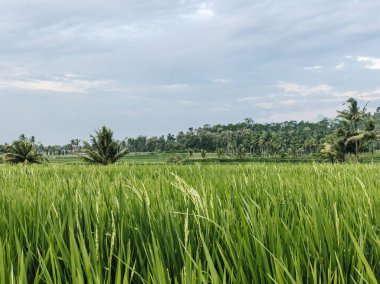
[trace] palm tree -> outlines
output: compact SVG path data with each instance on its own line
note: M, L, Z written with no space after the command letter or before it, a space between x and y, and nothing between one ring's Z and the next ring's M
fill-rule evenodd
M337 154L337 152L334 146L336 145L332 144L326 142L325 144L324 142L320 151L321 154L323 158L327 159L333 163L335 162Z
M366 106L361 110L358 105L358 102L354 98L350 98L345 102L349 104L347 110L340 111L336 111L338 112L338 117L350 122L352 130L357 131L359 123L359 122L363 120L366 110Z
M240 144L237 148L236 151L236 155L241 161L244 160L244 159L246 155L246 150L244 146L245 145Z
M322 142L320 152L323 158L330 160L333 163L337 161L338 162L345 162L345 155L347 146L346 145L347 135L347 131L343 126L332 133L323 138L321 141Z
M11 163L21 163L25 164L34 163L41 163L47 160L44 156L38 153L35 146L30 139L24 138L12 142L12 144L7 146L4 150L5 150L4 161Z
M268 149L270 145L272 137L270 132L264 131L260 136L259 140L259 144L261 149L260 151L262 156L266 156L267 153L268 155Z
M342 119L342 122L348 126L349 133L349 137L346 142L346 147L350 143L355 143L355 153L356 161L360 160L359 159L360 140L358 136L360 134L358 131L359 123L365 119L368 115L366 111L366 106L360 109L357 102L354 98L350 98L345 102L348 103L348 110L338 111L338 117Z
M375 130L375 125L374 120L371 118L366 121L365 122L365 129L363 130L358 130L356 135L353 136L348 139L347 142L355 142L358 146L360 148L362 144L368 141L370 141L372 161L373 164L374 156L374 148L373 141L379 136L379 132Z
M128 149L120 142L118 142L113 139L113 131L105 126L95 131L97 133L94 135L90 135L91 144L87 142L84 142L85 152L86 156L83 157L84 160L89 163L106 165L113 164L128 153Z

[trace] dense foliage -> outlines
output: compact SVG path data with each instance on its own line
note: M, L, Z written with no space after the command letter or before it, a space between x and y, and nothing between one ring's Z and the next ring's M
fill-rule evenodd
M380 211L377 206L380 202L379 187L380 173L378 165L326 165L253 164L249 165L135 166L36 166L27 167L0 165L0 283L302 283L375 283L380 277L380 239L379 229Z
M360 108L356 100L350 97L347 101L347 109L338 111L337 119L332 120L324 119L316 123L301 121L288 121L281 123L274 123L264 124L254 123L252 119L246 119L244 123L224 125L206 125L197 129L189 128L188 132L180 132L175 136L169 133L166 137L150 137L142 136L128 139L128 145L131 151L140 152L167 151L167 152L188 151L190 155L195 151L201 152L205 150L216 153L220 158L224 155L233 155L241 159L248 153L260 157L297 157L323 154L324 158L333 162L337 161L344 162L347 154L355 154L356 160L359 160L359 151L365 151L373 153L378 144L377 139L379 135L380 113L376 112L373 116L365 107Z
M208 152L215 152L222 151L226 154L235 154L244 149L245 152L264 157L287 155L295 156L300 155L306 155L318 153L321 141L325 136L333 132L338 126L338 122L332 120L324 119L319 122L303 122L289 121L281 123L273 123L265 124L255 123L249 119L244 122L235 124L210 126L208 125L195 129L191 128L185 132L180 132L175 136L169 133L166 137L152 137L140 136L136 138L128 138L128 145L131 151L138 152L169 151L186 151L190 149L196 151L206 150Z

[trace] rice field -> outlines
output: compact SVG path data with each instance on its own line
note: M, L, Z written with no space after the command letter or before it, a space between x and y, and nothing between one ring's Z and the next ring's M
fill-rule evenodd
M107 167L74 165L68 166L58 165L22 166L0 165L0 283L376 283L380 276L380 165L266 164L222 165L194 165L119 165Z

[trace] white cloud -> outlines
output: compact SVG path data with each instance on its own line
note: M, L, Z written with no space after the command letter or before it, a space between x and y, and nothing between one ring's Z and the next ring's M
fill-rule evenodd
M183 100L179 101L179 104L184 105L190 105L194 103L193 101L187 100Z
M102 40L121 40L125 39L134 40L145 39L160 34L160 28L153 24L149 24L149 21L143 22L145 23L139 22L131 25L121 24L117 25L112 23L110 24L99 24L88 26L83 25L79 27L77 31L73 32L80 33L85 37Z
M92 81L88 80L67 78L63 77L60 77L53 80L0 80L0 89L14 89L33 90L48 91L52 92L69 93L86 93L89 89L102 86L110 83L110 81L94 80Z
M315 66L308 66L302 68L305 70L317 70L322 69L322 66L317 65Z
M255 101L261 98L258 97L248 96L249 97L245 97L237 98L237 101L242 102L251 101Z
M291 100L287 100L280 102L281 105L288 106L292 106L300 102L300 100L289 99Z
M221 112L230 111L231 109L231 105L229 104L224 104L220 107L219 107L211 109L211 111L216 112Z
M293 83L286 82L282 82L276 85L276 86L284 91L288 94L293 95L309 96L309 95L321 93L332 93L334 89L333 87L328 85L322 84L313 87L309 87Z
M368 57L357 56L356 59L357 61L362 63L366 63L365 68L370 69L376 70L380 70L380 58Z
M330 108L310 109L308 109L300 111L295 111L284 113L278 112L273 114L268 117L259 118L258 121L268 121L278 122L294 120L299 121L303 120L304 121L313 121L320 120L322 116L323 117L332 117L336 116L336 110L335 106Z
M184 88L188 86L188 84L168 84L166 85L162 85L161 88L166 89L173 90L180 89Z
M230 80L226 79L212 79L211 82L215 83L226 84L231 82Z
M186 13L180 15L181 18L186 20L195 21L201 21L208 20L215 16L215 12L212 6L213 6L211 2L201 2L192 7L192 9Z
M340 70L344 69L345 65L345 63L342 63L338 64L336 67L335 65L335 69Z
M380 87L372 90L368 90L360 91L356 90L340 91L331 86L322 84L320 85L310 87L293 83L282 82L282 83L275 85L279 88L283 90L286 94L299 95L305 97L312 95L324 94L330 96L334 98L342 99L346 99L350 97L367 101L371 101L380 100ZM297 101L295 100L289 100L284 102L291 104Z
M272 103L258 103L253 105L255 106L255 107L266 110L272 109L274 104Z
M153 109L151 108L140 108L142 109L138 109L138 111L134 110L130 110L130 109L125 110L120 114L124 115L137 116L142 113L140 112L148 113L153 111Z
M134 115L138 114L134 111L128 110L123 111L121 114L124 115Z
M380 1L369 0L351 1L280 1L274 5L272 1L236 0L232 1L194 0L164 1L119 0L103 1L85 0L69 2L45 0L25 1L3 0L1 4L0 41L7 44L0 45L0 93L2 107L0 121L11 120L15 123L0 125L1 139L7 139L26 128L46 143L60 143L104 123L113 127L116 133L126 133L130 136L142 134L151 135L184 129L189 125L237 121L255 112L254 103L273 103L273 109L265 111L258 108L257 116L265 112L265 122L271 122L269 115L275 112L292 115L298 110L322 108L324 104L315 102L322 99L335 100L334 109L349 96L375 101L368 106L378 105L377 81L376 72L359 72L358 67L374 66L373 58L380 57L379 17ZM139 113L126 121L112 117L126 109ZM273 90L273 85L279 82L295 82L300 84L283 83L282 89ZM61 125L58 133L46 132L47 128L54 129L54 125ZM63 79L46 76L58 72L65 75ZM113 83L93 84L103 78L110 79ZM181 100L195 101L193 105L179 104ZM152 113L139 114L146 107L153 109ZM342 61L346 70L333 69ZM368 62L356 62L359 55L363 57ZM50 116L51 112L62 112L62 116ZM38 94L53 95L46 100ZM38 115L29 114L34 109L39 109ZM99 108L107 112L99 117ZM202 111L196 106L200 103L204 107ZM75 95L80 93L91 93L91 95ZM173 104L179 107L167 109ZM352 54L352 59L343 57Z
M196 15L200 17L204 17L209 18L207 17L212 17L215 13L211 7L210 3L203 2L199 4L196 11Z
M369 101L373 101L380 100L380 87L369 91L360 93L360 97L362 100Z

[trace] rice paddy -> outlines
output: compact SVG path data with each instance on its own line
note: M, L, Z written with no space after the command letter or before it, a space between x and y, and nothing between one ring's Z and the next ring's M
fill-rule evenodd
M266 164L216 165L118 165L106 167L97 166L61 165L18 166L0 165L0 283L376 283L380 276L380 165Z

